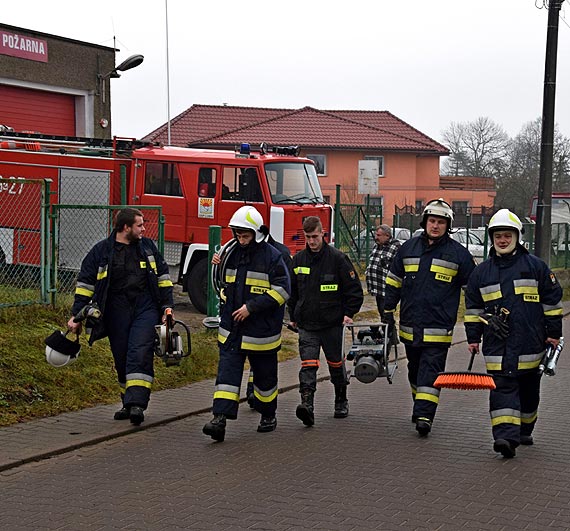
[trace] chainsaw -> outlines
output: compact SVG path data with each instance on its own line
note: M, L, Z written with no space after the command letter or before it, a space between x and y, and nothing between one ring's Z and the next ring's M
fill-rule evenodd
M156 335L155 338L155 355L163 360L166 366L176 366L180 365L182 359L191 353L191 337L189 328L186 324L173 318L172 311L169 307L166 311L166 323L155 326ZM184 346L183 335L174 329L181 326L186 335L186 340L187 352L184 351Z

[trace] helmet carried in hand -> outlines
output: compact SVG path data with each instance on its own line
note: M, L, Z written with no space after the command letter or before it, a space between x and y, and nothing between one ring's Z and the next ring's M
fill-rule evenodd
M58 330L53 333L44 340L46 347L45 351L46 357L46 361L51 365L55 367L63 367L75 362L79 355L80 350L79 335L74 342L66 337L68 332L64 333Z

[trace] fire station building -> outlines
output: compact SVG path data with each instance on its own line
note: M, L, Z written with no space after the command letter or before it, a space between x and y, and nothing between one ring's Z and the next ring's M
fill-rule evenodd
M0 24L0 125L18 132L24 131L49 135L77 136L97 138L111 138L111 109L110 78L118 76L115 66L115 49L8 25Z

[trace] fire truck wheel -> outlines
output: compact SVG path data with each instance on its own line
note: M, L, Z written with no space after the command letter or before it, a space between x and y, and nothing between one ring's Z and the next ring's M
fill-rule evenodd
M200 259L191 270L187 278L187 285L186 285L190 300L194 307L201 313L206 314L207 312L207 295L208 273L208 265L207 258Z

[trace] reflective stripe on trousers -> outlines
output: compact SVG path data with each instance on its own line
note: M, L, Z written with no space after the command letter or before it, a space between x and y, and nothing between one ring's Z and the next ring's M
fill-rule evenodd
M254 408L264 416L274 416L277 408L278 383L277 378L277 352L248 353L223 346L220 350L220 356L214 394L213 409L213 415L223 414L230 419L236 419L238 414L241 381L246 357L248 358L253 374Z
M535 369L513 375L496 374L492 375L496 385L496 389L491 391L489 400L491 421L494 440L499 439L506 439L512 441L515 446L519 444L521 435L531 435L535 427L538 415L538 409L540 398L540 386L541 376Z
M439 373L444 371L445 367L448 349L445 347L415 347L407 345L405 346L408 362L408 380L410 384L414 401L413 408L413 415L417 417L423 417L433 420L438 406L440 391L433 385Z
M149 292L141 292L134 301L121 294L109 298L106 303L104 319L115 364L119 385L125 389L123 400L124 406L131 406L135 405L146 408L149 400L154 374L153 364L154 352L155 326L160 320L159 312Z
M317 376L317 372L319 365L319 359L321 346L325 355L331 378L331 382L335 385L348 385L349 381L346 369L345 362L342 358L343 326L337 326L321 330L306 330L299 327L299 349L301 360L301 368L299 373L300 391L305 389L316 390Z

